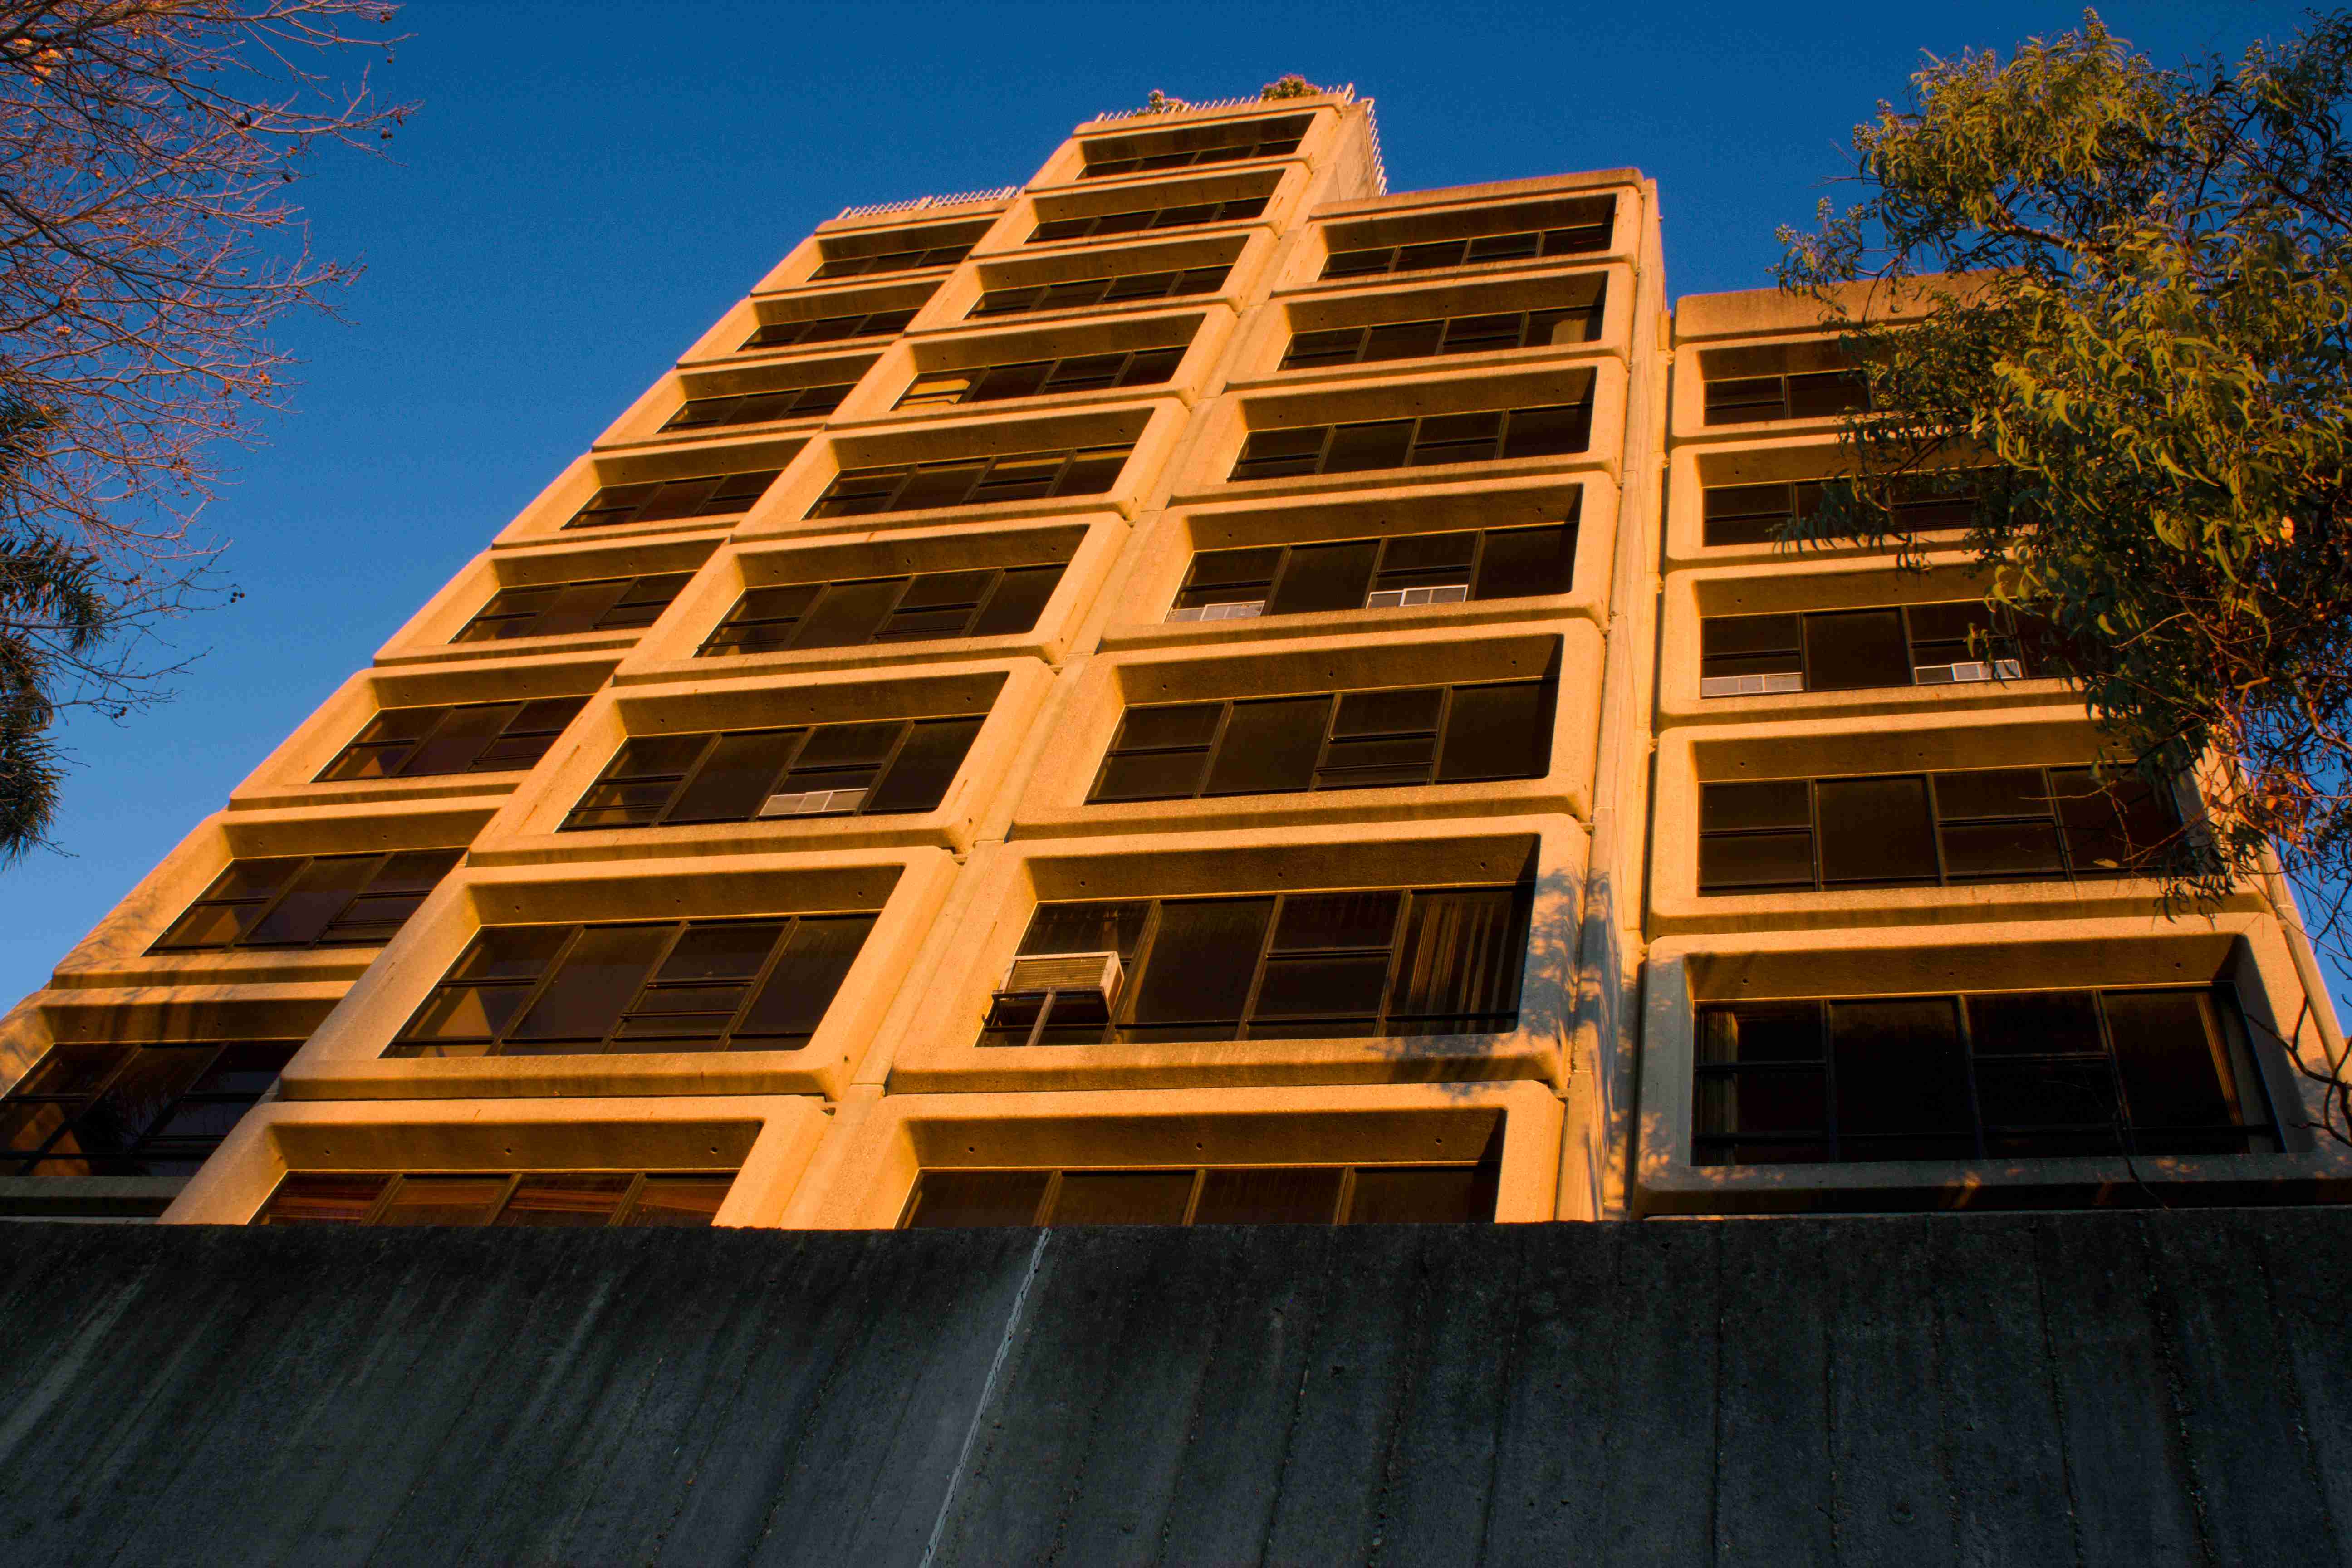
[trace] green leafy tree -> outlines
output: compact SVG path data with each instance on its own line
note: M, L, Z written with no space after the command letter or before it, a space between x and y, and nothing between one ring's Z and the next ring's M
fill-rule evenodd
M1974 469L1974 525L1960 546L1990 571L1997 614L2020 616L2077 681L2106 743L2109 772L2196 784L2189 825L2159 851L2173 907L2210 908L2252 888L2309 931L2319 956L2297 951L2307 990L2325 992L2324 963L2343 975L2352 847L2352 151L2344 141L2352 66L2352 16L2318 14L2291 41L2175 70L2157 68L2086 14L2079 30L2014 50L1928 60L1903 107L1885 104L1853 137L1862 200L1843 208L1825 200L1812 232L1782 231L1781 285L1818 299L1870 394L1845 428L1845 469L1818 512L1786 531L1790 544L1852 539L1917 552L1899 532L1895 503ZM2291 1022L2305 1069L2326 1085L2325 1131L2352 1142L2352 1081L2335 1029L2309 1017Z

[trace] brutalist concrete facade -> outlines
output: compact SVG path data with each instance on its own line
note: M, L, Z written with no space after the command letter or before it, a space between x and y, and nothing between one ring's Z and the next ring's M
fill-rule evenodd
M280 1078L197 1170L24 1135L0 1197L15 1214L159 1213L171 1222L248 1222L289 1172L738 1172L716 1218L724 1226L854 1228L899 1224L923 1171L1485 1165L1497 1220L1604 1219L1681 1213L2332 1197L2348 1162L2304 1127L2314 1103L2297 1069L2335 1029L2326 997L2305 994L2287 932L2250 897L2206 917L2164 919L2144 878L2021 879L1733 894L1700 887L1701 792L1722 781L2079 764L2094 739L2062 684L2021 677L1862 689L1724 691L1701 680L1708 617L1948 602L1975 580L1927 534L1927 580L1881 554L1708 542L1708 490L1818 478L1835 441L1830 416L1710 421L1708 383L1803 374L1816 318L1771 293L1667 301L1656 185L1631 169L1390 195L1369 102L1344 92L1089 121L1017 190L848 212L801 243L200 825L0 1027L0 1070L23 1102L55 1046L299 1040ZM1732 1001L2222 985L2231 998L2225 1076L2253 1134L2230 1152L1958 1153L1947 1159L1709 1161L1698 1050L1707 1008ZM1132 1027L1096 1043L989 1043L993 1002L1040 904L1509 885L1521 889L1515 1016L1474 1027L1236 1028L1212 1041ZM856 921L864 934L810 1026L748 1048L391 1054L481 931L506 927L795 917ZM1102 800L1104 762L1137 707L1539 680L1551 714L1518 776ZM603 826L582 813L627 746L656 738L888 721L950 725L965 748L935 798L887 814L811 788L742 820ZM386 942L155 946L234 863L436 849L463 854ZM1203 554L1569 524L1574 544L1557 576L1387 587L1339 608L1200 593ZM883 641L710 650L765 590L1059 568L1026 626L913 621ZM370 768L351 748L443 707L508 725L462 772ZM625 582L648 609L531 636L527 589ZM1045 367L1014 395L971 395L1000 366ZM1402 432L1390 458L1363 458L1346 430ZM495 599L525 635L478 634Z

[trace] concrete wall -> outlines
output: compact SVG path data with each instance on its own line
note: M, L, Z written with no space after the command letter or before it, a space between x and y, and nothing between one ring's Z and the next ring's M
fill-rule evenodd
M1583 1226L872 1233L358 1231L0 1226L0 1563L2326 1563L2352 1556L2352 1218L2326 1209Z

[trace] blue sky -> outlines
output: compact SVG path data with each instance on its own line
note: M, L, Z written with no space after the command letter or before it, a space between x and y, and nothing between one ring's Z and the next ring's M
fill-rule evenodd
M1677 294L1766 286L1776 224L1804 221L1844 161L1850 127L1902 88L1922 58L2064 31L2081 14L2068 4L1544 5L893 4L822 5L417 0L399 20L410 36L378 83L423 107L383 160L331 157L301 185L317 249L367 264L333 319L302 319L280 335L306 362L295 405L207 516L242 602L184 624L183 649L200 654L174 705L116 725L78 719L64 737L79 759L58 835L61 848L0 871L0 1010L43 982L57 960L302 719L800 237L844 205L1024 181L1079 119L1140 103L1152 88L1192 99L1238 95L1288 70L1374 96L1393 190L1632 164L1661 180L1669 288ZM2298 6L2208 0L2103 8L2108 25L2162 62L2292 31Z

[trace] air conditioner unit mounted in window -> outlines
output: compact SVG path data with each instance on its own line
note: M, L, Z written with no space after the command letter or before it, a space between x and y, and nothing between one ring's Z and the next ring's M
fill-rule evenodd
M1087 952L1025 955L1013 960L992 998L991 1027L1033 1022L1050 999L1055 1023L1108 1022L1123 984L1123 971L1117 952Z
M1212 621L1258 617L1263 614L1265 600L1233 602L1191 607L1171 609L1167 617L1167 622Z
M1365 608L1371 609L1413 607L1429 605L1465 602L1468 595L1468 584L1463 584L1373 592L1368 596Z
M1994 661L1958 661L1947 665L1920 666L1915 668L1915 683L1920 685L1981 682L1995 679L2009 680L2021 679L2021 663L2015 659L1999 659Z

